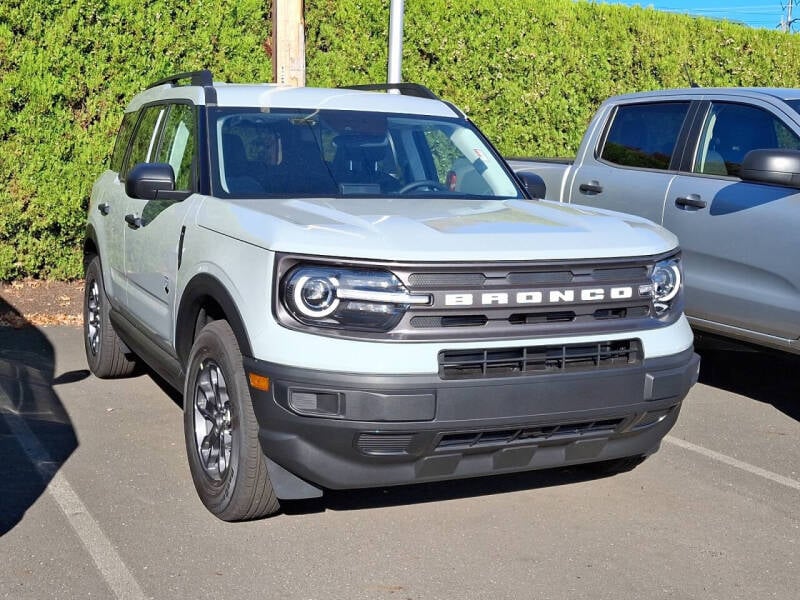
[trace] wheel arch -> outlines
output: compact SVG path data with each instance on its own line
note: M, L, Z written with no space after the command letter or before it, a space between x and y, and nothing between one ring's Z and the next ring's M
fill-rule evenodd
M83 263L84 273L92 256L99 256L99 247L95 230L92 224L87 225L83 245Z
M201 325L214 320L224 319L228 322L236 337L242 355L253 357L252 349L244 322L237 306L230 293L219 279L207 273L202 273L193 277L187 285L182 295L176 319L176 351L181 364L186 365L192 345Z

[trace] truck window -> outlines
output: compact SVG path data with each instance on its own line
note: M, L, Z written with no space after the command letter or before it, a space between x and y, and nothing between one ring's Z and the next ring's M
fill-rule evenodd
M750 150L766 148L800 149L800 138L779 119L764 109L748 105L724 102L712 102L707 113L693 163L693 172L713 175L738 176L743 158Z
M689 102L664 102L656 103L623 105L618 107L610 125L600 155L602 160L623 166L667 170L669 166L678 136L689 108Z

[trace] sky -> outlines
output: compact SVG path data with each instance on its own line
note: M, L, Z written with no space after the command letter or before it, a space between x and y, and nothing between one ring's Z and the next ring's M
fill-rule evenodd
M652 7L656 9L711 18L718 18L741 22L753 27L772 29L777 29L786 14L785 8L790 0L640 0L636 1L614 0L605 0L611 3L618 2L622 4L633 5L637 4L643 7ZM793 18L800 17L800 2L794 1ZM793 25L793 31L800 32L800 21Z

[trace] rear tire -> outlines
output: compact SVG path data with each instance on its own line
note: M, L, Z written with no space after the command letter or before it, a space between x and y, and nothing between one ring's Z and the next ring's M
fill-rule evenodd
M94 255L86 266L83 311L83 327L85 350L88 364L92 373L99 378L111 378L129 376L137 364L134 357L119 338L110 320L110 304L105 292L100 257Z
M242 362L242 357L234 332L225 320L210 322L198 335L189 356L184 394L184 434L190 471L199 497L210 512L224 521L238 521L260 518L277 512L280 506L268 476L265 457L261 449L258 437L258 427Z

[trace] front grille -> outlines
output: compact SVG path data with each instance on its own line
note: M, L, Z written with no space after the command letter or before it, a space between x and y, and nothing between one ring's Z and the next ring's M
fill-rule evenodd
M377 339L403 342L434 341L517 340L572 335L590 335L602 338L625 331L630 332L662 327L673 323L680 315L679 306L665 314L657 314L652 304L650 272L654 263L672 254L619 259L609 258L537 261L423 263L389 263L378 261L280 255L275 277L279 282L299 263L343 264L391 271L414 297L424 297L427 301L408 305L392 329L385 332L363 331L359 329L315 328L317 334L336 337ZM300 326L285 309L281 295L281 286L275 286L275 305L282 323L291 328L307 330L309 325Z
M453 450L500 446L509 444L525 442L529 443L564 442L592 435L612 435L625 420L624 418L613 419L575 423L496 430L446 434L442 436L437 446L437 450Z
M539 346L516 348L499 348L468 350L447 350L439 353L439 377L446 380L471 379L517 376L568 371L573 372L606 369L638 365L643 360L640 340L617 340L595 343Z

